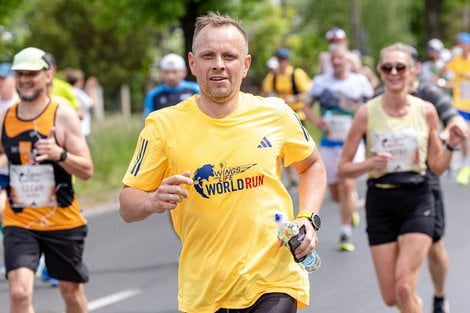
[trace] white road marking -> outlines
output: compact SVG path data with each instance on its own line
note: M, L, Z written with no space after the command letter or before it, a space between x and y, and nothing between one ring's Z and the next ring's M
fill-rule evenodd
M119 302L131 297L132 297L142 292L138 289L130 289L128 290L124 290L107 296L102 298L91 301L88 304L88 310L91 311Z

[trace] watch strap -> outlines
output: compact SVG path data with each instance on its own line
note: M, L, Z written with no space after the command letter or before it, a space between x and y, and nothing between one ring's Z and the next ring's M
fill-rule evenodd
M450 146L447 142L445 145L446 149L450 151L451 152L459 151L460 149L458 147L454 147Z
M316 224L313 220L313 219L316 214L317 213L305 211L300 211L297 216L296 218L307 218L310 222L315 230L316 231L318 231L320 229L320 225L316 225ZM319 215L318 218L319 220Z
M67 156L67 151L64 149L61 153L58 162L62 162L62 161L66 160Z
M304 211L300 211L297 216L297 218L303 218L301 217L311 219L313 214L315 213Z

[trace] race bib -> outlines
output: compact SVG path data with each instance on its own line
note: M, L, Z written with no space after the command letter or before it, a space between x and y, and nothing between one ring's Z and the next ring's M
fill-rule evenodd
M12 207L16 208L35 207L46 207L57 206L55 179L54 173L52 165L49 164L45 165L10 165L10 182L11 192L10 194Z
M460 98L463 100L470 100L470 81L463 81L459 84L460 94Z
M328 127L326 138L333 141L344 141L346 138L349 130L352 124L352 116L348 115L330 115L326 120Z
M374 143L372 152L387 152L392 155L392 159L387 164L386 172L389 173L409 171L415 170L419 160L417 134L414 129L408 128L410 129L405 129L394 132L376 132L374 135Z

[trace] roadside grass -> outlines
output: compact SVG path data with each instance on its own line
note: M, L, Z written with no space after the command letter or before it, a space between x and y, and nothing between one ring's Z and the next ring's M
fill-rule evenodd
M138 136L143 126L143 121L141 115L134 115L129 118L122 115L117 114L115 115L108 115L105 120L100 122L94 121L92 128L92 137L93 143L91 147L91 151L94 164L94 176L88 181L75 180L75 189L83 205L92 205L109 201L109 199L117 196L117 191L122 185L121 181L128 166L135 148Z

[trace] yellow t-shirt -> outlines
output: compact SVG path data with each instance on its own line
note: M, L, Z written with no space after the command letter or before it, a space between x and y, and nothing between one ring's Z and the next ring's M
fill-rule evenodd
M122 183L146 191L156 190L163 178L190 170L195 184L188 187L189 195L171 214L174 227L182 243L179 271L179 310L186 312L214 312L221 308L241 308L251 306L264 292L284 292L298 300L300 306L309 305L309 287L307 274L293 259L288 248L278 246L274 216L275 212L283 212L289 219L293 219L293 205L290 197L280 180L280 157L284 159L285 166L304 159L312 153L315 147L313 140L301 125L295 113L282 101L276 98L262 98L240 92L238 107L234 113L222 119L214 119L201 112L196 103L198 94L174 106L151 113L146 120L131 163Z
M383 109L381 104L382 96L377 97L367 102L368 116L367 122L366 151L367 158L372 157L374 153L381 152L388 152L392 154L392 159L388 162L386 171L373 171L369 172L369 178L378 178L388 173L392 173L410 171L424 175L426 170L426 164L429 130L425 114L425 102L419 98L408 95L410 105L409 110L404 116L398 117L394 117L387 114Z
M57 102L68 106L75 110L80 109L80 104L78 100L75 96L73 92L73 87L68 83L64 81L54 77L52 85L52 95Z
M455 57L447 64L446 69L454 73L453 88L453 95L454 107L459 110L470 113L470 79L468 78L470 75L470 57L465 58L461 55Z
M289 65L286 70L286 74L276 74L276 80L275 87L273 83L274 75L271 71L264 79L262 85L262 90L267 94L274 94L278 97L282 98L294 94L292 83L292 74L294 70L293 66ZM301 94L309 91L312 82L309 76L300 68L295 68L295 83L299 94ZM291 108L295 111L302 120L306 119L303 109L303 101L299 101L294 103L289 104Z

